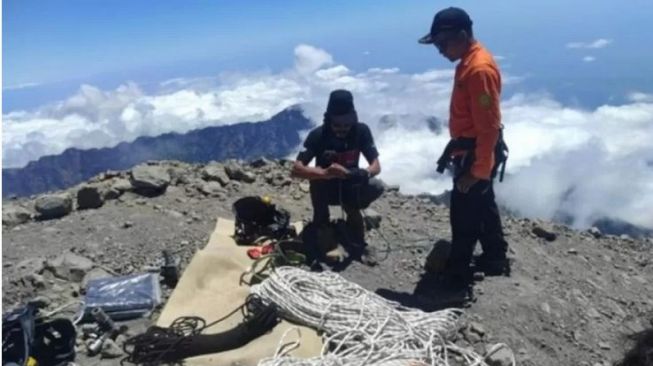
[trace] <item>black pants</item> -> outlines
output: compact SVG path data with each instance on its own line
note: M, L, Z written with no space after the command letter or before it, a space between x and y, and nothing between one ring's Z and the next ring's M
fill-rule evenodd
M375 200L381 196L384 190L384 185L379 179L370 178L368 184L358 185L352 185L350 181L340 179L320 180L314 180L310 182L310 192L313 209L313 222L317 224L326 224L330 221L329 205L341 205L349 217L350 212L366 208Z
M450 212L450 218L452 233L452 247L446 270L457 273L464 274L469 273L469 266L477 240L481 242L483 253L483 258L487 260L500 260L505 259L508 245L504 238L500 217L491 180L481 180L471 187L468 193L462 193L454 186L451 197Z

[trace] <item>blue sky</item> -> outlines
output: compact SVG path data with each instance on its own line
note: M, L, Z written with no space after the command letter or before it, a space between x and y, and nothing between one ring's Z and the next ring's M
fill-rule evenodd
M649 23L653 16L652 0L498 1L396 1L384 0L276 1L12 0L3 2L3 77L2 166L20 167L44 156L58 154L72 147L84 149L113 146L136 138L240 122L265 120L290 105L301 104L307 117L320 122L329 91L342 87L354 91L358 115L371 126L382 156L384 182L401 185L403 191L440 193L451 186L449 179L433 172L433 157L439 155L449 136L446 131L433 135L424 121L433 116L446 123L454 66L439 55L433 46L420 46L416 40L427 32L435 11L454 4L467 10L474 21L475 36L495 54L503 73L502 118L511 153L507 179L496 188L499 199L508 208L531 218L573 217L576 227L585 227L598 218L611 217L653 229L653 146L653 50Z
M493 2L469 1L438 2L428 1L244 1L185 1L73 0L61 1L3 0L3 68L4 110L28 109L70 95L84 82L108 89L130 80L145 85L170 78L213 75L223 71L280 70L292 64L292 50L297 44L306 43L325 49L338 61L358 70L374 67L399 67L402 71L415 72L448 65L429 47L421 47L414 41L428 29L434 12L440 8L453 5L467 9L475 23L476 36L495 53L504 57L504 70L514 76L528 76L514 91L535 90L550 92L566 103L591 106L620 101L630 91L650 92L653 84L653 50L647 24L653 17L653 5L650 1L634 0L624 3L609 0L528 2L513 0ZM598 39L606 39L612 42L604 48L567 48L569 42L591 42ZM590 63L582 60L586 57L595 58Z

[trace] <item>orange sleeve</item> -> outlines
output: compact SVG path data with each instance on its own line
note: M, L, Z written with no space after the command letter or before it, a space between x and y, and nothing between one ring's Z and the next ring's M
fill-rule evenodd
M476 135L475 161L471 168L471 174L475 177L481 179L490 179L491 173L494 163L494 150L499 134L501 126L500 104L500 77L497 71L488 67L483 67L473 71L469 76L467 82L470 98L472 119Z

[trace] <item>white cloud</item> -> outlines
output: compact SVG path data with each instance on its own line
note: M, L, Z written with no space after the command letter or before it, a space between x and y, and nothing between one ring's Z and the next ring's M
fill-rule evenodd
M24 83L13 85L7 86L2 88L3 91L7 91L16 90L22 89L35 87L40 85L40 83L30 82L26 83Z
M587 63L593 62L597 59L593 56L584 56L582 60Z
M144 135L155 135L171 131L182 132L211 125L221 125L244 121L264 120L286 107L300 103L306 115L317 123L321 122L329 92L336 88L352 89L360 118L371 126L381 152L382 178L389 183L401 185L403 191L409 193L428 192L436 194L451 186L449 177L435 173L435 161L449 138L446 124L454 69L430 70L415 74L403 73L398 69L371 68L358 74L344 65L335 63L326 51L302 44L295 49L295 67L276 74L224 74L217 78L177 79L166 82L157 94L145 94L136 84L128 83L114 90L108 91L84 85L77 93L66 100L30 111L16 111L3 116L3 163L7 166L19 166L46 154L56 154L71 146L83 148L109 146ZM653 228L653 145L653 95L634 92L628 96L632 103L614 106L606 105L591 111L565 107L546 94L519 94L501 102L506 139L512 149L505 182L496 185L497 195L502 204L524 215L543 218L572 217L575 225L582 227L601 217L615 218ZM519 78L504 73L504 79L519 83Z
M629 100L636 103L653 103L653 94L649 94L640 92L632 92L627 96L628 100Z
M599 49L604 48L611 44L613 41L609 39L600 38L590 42L573 42L567 43L566 47L572 49Z
M295 48L294 52L295 54L295 67L297 71L303 74L306 74L317 70L324 66L332 64L333 60L330 54L323 50L309 45L301 44Z

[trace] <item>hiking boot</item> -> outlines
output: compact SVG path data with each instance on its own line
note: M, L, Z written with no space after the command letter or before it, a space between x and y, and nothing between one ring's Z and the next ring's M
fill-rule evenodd
M476 259L474 267L476 272L483 272L487 276L510 276L511 270L511 264L509 259L505 257L496 259L489 259L482 255Z

